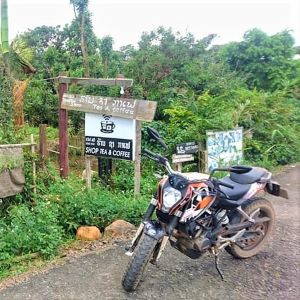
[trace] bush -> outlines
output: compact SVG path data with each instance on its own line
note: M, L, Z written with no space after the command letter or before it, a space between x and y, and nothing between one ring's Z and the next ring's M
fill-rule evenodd
M90 190L86 190L85 183L72 176L69 180L62 180L58 179L49 186L39 183L38 190L43 194L33 202L29 202L17 203L6 208L6 213L2 213L2 218L0 222L0 275L8 270L15 265L14 258L32 253L36 253L40 255L44 258L50 258L57 254L58 248L69 239L72 239L78 227L82 225L93 225L98 226L102 230L113 221L117 219L123 219L134 224L138 224L142 217L149 202L149 195L137 199L133 199L132 192L112 192L100 185Z
M137 199L133 199L131 191L127 192L112 192L107 189L105 189L101 186L95 187L91 190L87 190L82 182L78 182L74 177L72 180L59 182L51 186L49 190L49 195L44 196L45 200L56 203L58 204L59 216L59 224L64 227L65 231L72 234L79 225L95 225L102 229L115 220L120 218L135 224L138 224L148 204L149 197L142 197Z
M176 143L192 140L204 140L206 132L206 130L226 130L242 126L244 130L252 133L252 138L245 139L244 151L246 160L252 162L269 161L273 166L290 163L299 159L300 123L300 106L299 101L287 97L284 91L277 91L272 93L254 90L252 91L242 88L223 95L213 96L208 92L192 100L185 99L183 105L176 102L168 109L165 112L169 119L168 132L168 138L171 148L174 148Z
M58 211L57 206L41 201L39 201L36 206L32 207L32 208L25 204L12 207L9 211L5 221L1 223L0 232L0 260L7 259L13 256L37 252L46 258L50 257L56 254L58 247L62 243L64 236L63 228L58 223Z

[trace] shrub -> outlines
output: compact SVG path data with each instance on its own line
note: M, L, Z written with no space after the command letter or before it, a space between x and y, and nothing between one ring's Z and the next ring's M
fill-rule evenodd
M58 211L57 206L41 201L39 201L36 206L31 208L25 204L18 205L11 208L6 218L6 222L2 222L0 230L0 260L7 259L13 256L37 252L44 257L50 257L56 254L58 246L62 243L64 235L62 227L58 223Z
M132 192L112 192L107 189L105 189L101 186L95 187L91 190L87 190L82 182L76 182L77 179L70 179L72 180L56 183L50 187L49 194L44 196L45 200L56 203L58 204L59 216L59 224L65 228L66 232L73 233L78 226L83 225L94 225L103 228L113 221L120 218L136 224L139 222L148 204L148 197L142 197L137 199L133 199Z

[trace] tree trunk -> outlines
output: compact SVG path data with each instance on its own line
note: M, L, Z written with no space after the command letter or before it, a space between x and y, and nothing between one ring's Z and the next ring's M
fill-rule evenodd
M81 24L80 28L81 38L81 47L83 59L84 72L84 76L87 78L91 77L90 76L90 73L89 66L87 49L86 45L86 41L84 36L85 26L85 12L82 12L81 15Z
M2 53L5 54L9 53L9 47L8 28L8 11L7 0L1 0L1 37Z
M29 81L28 78L27 80L21 81L16 81L14 82L13 91L13 102L14 120L14 124L16 128L19 128L24 126L24 98Z
M10 74L9 55L9 44L8 25L8 9L7 0L1 0L1 45L3 57L5 68L5 72L10 78Z

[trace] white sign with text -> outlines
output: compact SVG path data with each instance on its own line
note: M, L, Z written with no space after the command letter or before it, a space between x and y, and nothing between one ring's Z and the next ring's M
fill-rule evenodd
M85 154L110 158L130 160L134 160L135 156L136 127L136 121L133 119L122 118L109 115L105 115L90 113L85 113Z

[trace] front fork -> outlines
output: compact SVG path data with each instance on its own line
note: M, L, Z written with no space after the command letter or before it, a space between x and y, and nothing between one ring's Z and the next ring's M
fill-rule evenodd
M152 215L155 210L157 203L157 199L153 198L150 203L141 223L138 228L134 237L128 250L125 254L129 256L133 256L134 250L138 244L141 237L143 233L152 237L158 241L157 246L153 254L152 263L156 263L165 247L169 239L169 236L166 236L166 232L159 222L154 222L150 220Z

